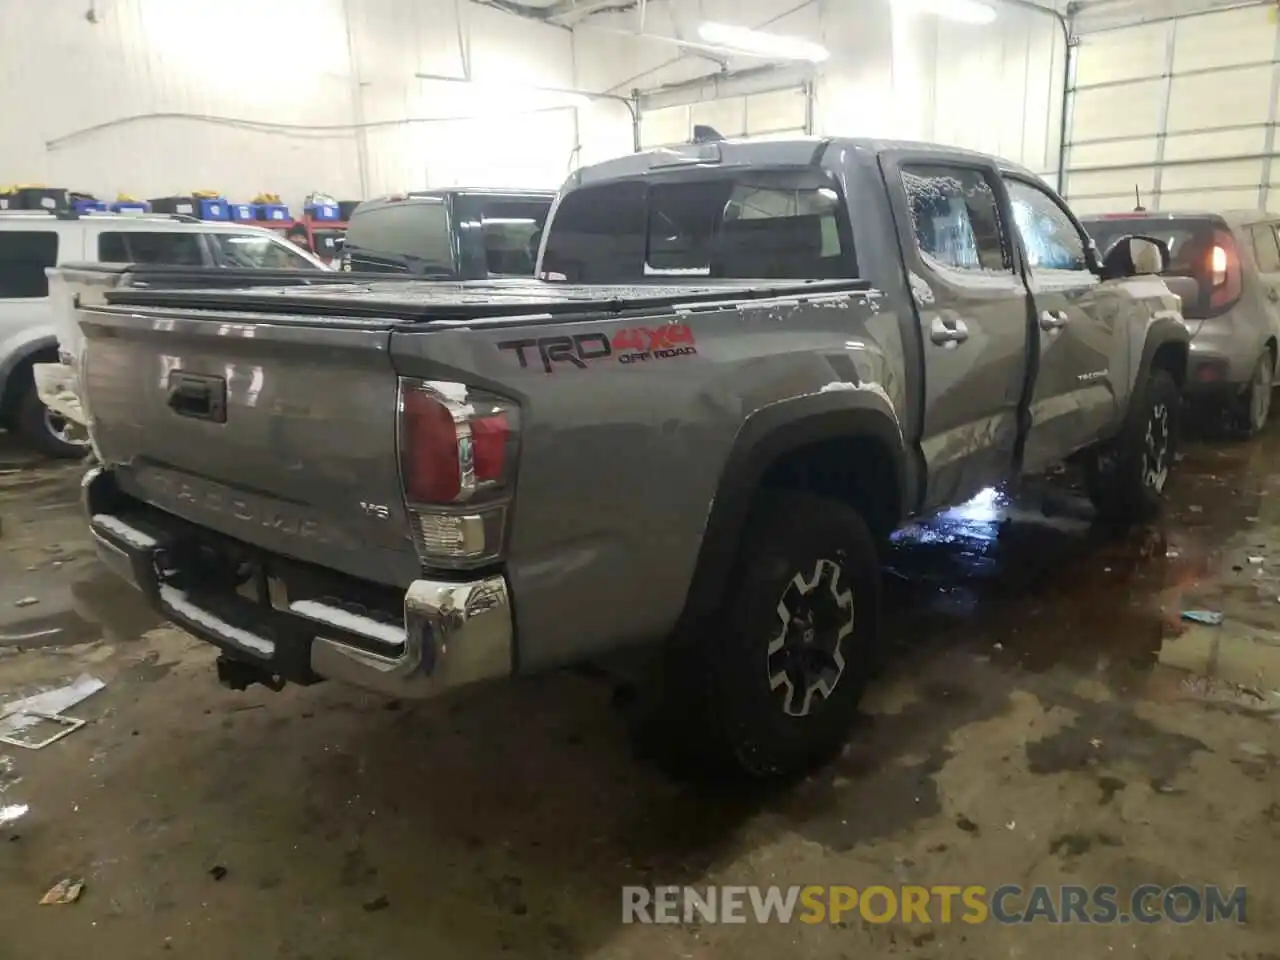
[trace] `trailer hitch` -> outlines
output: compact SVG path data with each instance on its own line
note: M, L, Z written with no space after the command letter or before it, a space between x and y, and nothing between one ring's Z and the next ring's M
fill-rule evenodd
M265 669L245 661L224 656L218 656L215 664L218 680L221 685L232 690L243 691L255 684L260 684L275 692L281 692L285 686L285 680Z

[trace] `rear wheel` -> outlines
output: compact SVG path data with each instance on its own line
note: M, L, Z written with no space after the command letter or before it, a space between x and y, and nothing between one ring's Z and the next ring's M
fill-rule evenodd
M839 751L849 735L863 690L879 658L877 647L880 594L879 567L874 541L859 513L839 502L802 494L781 494L762 501L753 515L716 629L701 639L695 655L707 688L705 732L720 758L753 777L782 776L801 772Z
M1163 369L1153 369L1135 394L1128 422L1120 436L1093 453L1086 465L1086 479L1090 497L1101 518L1109 522L1125 524L1147 520L1157 513L1175 459L1180 433L1181 399L1179 390L1171 375Z
M82 432L77 424L49 410L40 399L34 381L27 388L20 403L17 422L18 431L27 443L48 456L67 459L77 459L85 456L89 449L87 442L80 438Z
M1250 437L1262 432L1268 422L1274 386L1275 370L1275 362L1269 348L1263 350L1255 365L1248 387L1240 398L1235 413L1235 418L1239 427Z

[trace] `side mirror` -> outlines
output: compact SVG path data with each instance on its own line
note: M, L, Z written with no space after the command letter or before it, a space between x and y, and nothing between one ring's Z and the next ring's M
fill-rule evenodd
M1141 275L1157 275L1167 270L1172 262L1170 250L1165 242L1153 237L1138 235L1128 235L1120 238L1111 245L1102 258L1101 271L1103 280L1120 279Z

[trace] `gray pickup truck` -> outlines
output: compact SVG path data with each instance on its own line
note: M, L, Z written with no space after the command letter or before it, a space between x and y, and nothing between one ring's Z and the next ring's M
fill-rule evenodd
M1160 241L1123 238L1101 257L1064 204L1032 173L985 156L922 144L813 140L704 144L631 156L575 172L559 195L540 249L538 280L441 284L389 280L241 290L156 290L76 271L77 320L85 338L80 387L99 464L84 479L84 501L99 555L177 624L220 648L219 676L229 687L336 679L398 696L431 696L466 684L595 660L613 651L658 642L699 702L699 737L750 774L773 775L808 767L844 742L879 647L879 543L908 518L963 501L982 489L1074 458L1083 461L1098 511L1120 521L1153 511L1173 463L1188 342L1177 299L1157 278L1135 275L1135 250L1151 242L1168 263Z

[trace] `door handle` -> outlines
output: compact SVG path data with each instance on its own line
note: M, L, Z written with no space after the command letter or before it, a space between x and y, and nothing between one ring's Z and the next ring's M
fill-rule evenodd
M222 423L226 422L226 380L221 377L192 374L174 370L170 374L168 380L167 405L180 416Z
M1053 331L1058 330L1065 326L1069 323L1069 315L1064 311L1060 311L1055 314L1049 311L1043 311L1040 316L1040 325L1043 330L1048 331Z
M968 339L969 335L967 327L961 319L950 317L937 316L932 320L930 334L932 342L939 345L950 345L962 343Z

